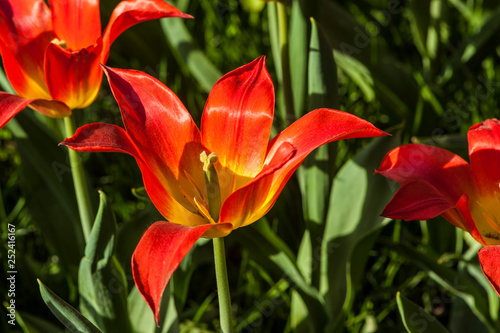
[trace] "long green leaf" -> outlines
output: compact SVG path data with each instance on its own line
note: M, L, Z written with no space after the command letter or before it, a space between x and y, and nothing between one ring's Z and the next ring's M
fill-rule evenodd
M177 18L161 19L161 25L170 48L176 57L178 63L188 68L190 72L198 82L204 90L208 93L216 82L222 75L222 74L205 55L203 52L196 44L186 27L183 19Z
M63 300L42 283L39 279L38 281L42 298L52 312L71 332L92 333L103 333L79 312L74 308Z
M371 246L365 246L362 251L358 249L353 259L353 251L359 241L381 226L386 220L379 215L392 196L394 190L383 177L373 176L373 172L380 162L384 154L399 143L399 134L392 137L384 137L375 139L365 148L341 168L334 181L330 198L330 202L323 240L322 239L320 290L326 302L327 311L330 315L330 326L342 319L342 309L349 305L349 296L351 292L350 267L351 263L355 262L364 264Z
M132 332L132 327L127 314L127 284L124 272L114 254L117 230L115 218L112 210L108 203L104 193L100 191L100 205L85 251L85 255L80 262L79 275L80 306L82 313L105 332Z

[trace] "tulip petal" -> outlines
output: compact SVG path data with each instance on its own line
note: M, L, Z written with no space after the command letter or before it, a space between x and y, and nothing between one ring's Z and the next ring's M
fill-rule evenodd
M231 193L259 173L262 169L265 158L273 121L274 103L274 88L270 77L265 67L265 57L260 57L252 62L226 74L216 83L210 93L202 117L201 126L203 145L217 154L220 167L234 177L229 181L231 185L220 189L227 194ZM228 196L223 193L223 197Z
M43 55L46 47L54 37L52 30L50 11L43 0L8 0L0 2L0 50L7 78L18 95L30 99L35 98L50 99L44 78Z
M124 124L129 136L148 165L174 199L187 208L193 206L185 196L186 192L192 199L198 194L193 186L191 180L206 194L206 188L200 155L203 150L199 130L190 115L176 95L158 80L140 71L113 69L105 67L105 71L110 83L111 89L120 107ZM170 221L179 222L172 217L162 213ZM163 204L154 202L157 207Z
M463 225L465 226L465 230L469 232L474 239L484 246L484 245L488 245L483 238L482 235L478 229L476 224L471 215L469 204L469 198L467 194L463 194L456 204L457 209L460 213L463 221Z
M11 119L17 114L28 106L45 115L55 118L65 117L71 115L71 110L63 103L56 101L25 99L21 97L4 92L0 92L0 129Z
M419 144L407 144L396 148L386 154L379 168L376 173L381 174L386 177L394 180L402 185L417 180L425 181L430 184L446 198L450 202L457 202L464 193L473 194L474 190L472 172L469 164L460 157L444 149L436 147Z
M102 63L106 62L109 52L110 46L119 35L124 31L135 24L149 20L153 20L166 17L175 17L192 18L192 16L183 13L174 7L161 0L130 0L126 1L122 1L117 5L112 14L103 36L104 43Z
M4 92L0 92L0 129L11 119L17 114L21 111L26 108L26 107L32 100L27 100L18 96L14 95Z
M98 39L97 44L77 51L69 51L54 43L50 43L46 49L45 58L45 69L47 84L53 99L59 100L65 102L71 109L80 108L84 108L91 104L97 95L99 90L102 78L102 69L99 64L102 47L102 40Z
M500 182L500 122L495 119L489 119L481 123L472 126L468 132L469 152L471 166L477 190L481 196L485 196L494 197L494 192L500 192L499 186Z
M101 27L99 7L99 0L69 0L65 1L57 0L49 0L49 4L52 11L52 19L54 32L59 40L63 40L67 45L68 50L77 51L95 44L97 40L101 35Z
M70 116L72 113L71 109L67 105L62 102L55 100L34 99L30 104L30 107L44 115L54 118L62 118Z
M171 221L181 223L185 225L192 226L201 225L207 222L202 216L180 204L175 200L164 185L162 177L162 173L155 173L148 164L147 159L141 151L137 149L135 144L127 132L118 126L110 124L98 123L93 123L81 127L77 129L74 136L59 143L77 151L92 152L117 152L130 154L135 158L142 173L145 188L155 206L160 212L164 216ZM209 232L205 237L209 238L216 237L221 237L220 233L213 234Z
M484 274L487 278L499 296L500 296L500 246L487 246L479 250L478 255L480 264Z
M163 292L173 273L179 265L181 261L199 238L211 228L231 228L231 224L207 224L195 227L188 227L163 221L155 223L148 228L136 247L132 257L132 270L135 283L140 292L152 310L157 324L159 321L159 309Z
M270 162L251 182L234 192L225 200L221 209L220 221L231 223L235 229L252 223L256 221L266 214L272 207L277 199L286 182L293 173L293 169L289 174L285 176L285 180L280 182L273 181L276 173L281 168L294 157L296 150L290 143L284 142L279 148Z
M328 109L318 109L310 112L292 124L282 132L277 135L269 144L265 163L262 172L250 183L227 198L223 205L221 213L221 222L231 221L235 227L243 226L252 223L265 214L274 204L289 178L308 154L316 148L329 142L343 139L382 136L388 134L376 128L370 123L346 112ZM247 208L243 207L238 208L238 205L251 205L254 212ZM238 214L245 214L244 221L238 221ZM236 223L231 218L236 219ZM250 192L252 196L250 201Z
M441 214L448 209L455 207L453 203L449 202L434 186L424 181L417 180L404 184L396 193L391 201L387 205L381 215L387 217L394 219L403 219L408 221L415 220L427 220L435 217ZM465 229L464 225L459 227Z

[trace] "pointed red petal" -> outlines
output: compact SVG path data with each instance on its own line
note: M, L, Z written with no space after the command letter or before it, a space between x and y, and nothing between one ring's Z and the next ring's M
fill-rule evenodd
M52 30L50 12L43 0L8 0L0 2L0 50L7 77L17 94L25 98L35 98L50 99L44 77L43 66L44 52L46 47L54 37Z
M67 138L59 145L64 145L76 151L93 152L117 152L126 153L138 158L141 158L135 147L131 141L127 133L120 127L112 124L100 123L93 123L79 127L71 138Z
M159 309L162 295L167 284L173 273L177 268L184 257L200 237L211 228L231 227L230 225L212 224L207 224L195 227L187 227L182 225L161 221L155 223L147 229L138 244L132 257L132 271L136 285L142 295L150 307L154 314L157 325L159 321Z
M17 114L25 108L31 101L5 92L0 92L0 129L11 119Z
M454 204L448 201L437 189L427 182L417 180L405 184L397 191L393 198L385 208L381 215L387 217L395 219L403 219L408 221L415 220L425 220L436 217L448 209L453 208Z
M474 187L471 169L469 164L460 157L444 149L436 147L419 144L407 144L396 148L386 154L379 168L376 172L396 181L402 185L412 181L419 180L425 181L434 187L450 202L457 202L464 193L474 193Z
M221 212L221 221L231 222L230 218L234 218L233 225L237 226L250 224L265 214L274 204L281 191L290 177L307 155L316 148L329 142L343 139L382 136L388 134L376 128L370 123L346 112L328 109L318 109L310 112L292 124L282 132L277 135L269 144L264 169L250 184L226 199ZM238 211L245 216L243 222L237 218ZM235 196L242 200L239 204L234 200ZM249 209L238 205L249 205Z
M49 0L49 4L52 11L52 19L54 32L59 40L65 41L69 50L77 51L95 44L97 40L101 35L101 27L99 7L99 0L72 0L68 1L54 0Z
M482 270L497 293L500 297L500 246L488 246L479 250L478 255Z
M103 36L104 45L102 63L106 62L108 55L110 46L117 37L124 31L135 24L149 20L153 20L166 17L175 17L192 18L192 16L183 13L174 7L161 0L131 0L127 1L122 1L117 5L112 14Z
M0 128L1 128L18 113L28 106L45 115L55 118L59 118L71 115L71 110L61 102L55 101L25 99L21 97L4 92L0 92Z
M265 67L265 57L260 57L252 62L226 74L215 84L209 95L202 117L201 127L203 144L211 151L216 153L221 166L228 169L237 176L247 177L253 177L261 171L265 158L272 126L274 107L274 88L270 77Z
M468 132L469 152L472 170L477 189L480 195L491 196L496 192L499 191L500 177L500 122L495 119L489 119L481 123L472 126Z
M54 43L50 43L46 49L45 58L45 69L47 84L53 99L62 101L72 109L79 108L85 108L93 102L99 90L102 78L102 69L99 64L102 48L102 41L99 39L96 44L77 51L69 51Z
M112 91L120 107L124 124L129 136L155 175L161 179L162 184L175 199L186 207L192 207L179 186L192 197L196 195L195 190L187 177L186 172L193 179L200 189L205 189L205 183L200 156L203 149L201 145L200 132L190 115L176 95L159 81L148 75L139 71L105 68ZM183 223L182 221L173 220L171 216L164 215L168 220Z
M234 192L225 200L221 209L220 221L231 223L235 229L252 223L256 221L266 214L273 206L287 181L294 171L292 169L282 182L273 182L275 173L294 157L296 150L290 143L284 142L276 152L270 163L248 184Z

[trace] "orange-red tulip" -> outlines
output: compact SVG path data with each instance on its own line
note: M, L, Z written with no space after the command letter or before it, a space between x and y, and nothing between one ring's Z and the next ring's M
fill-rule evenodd
M270 210L288 180L307 155L318 146L341 139L381 136L387 135L368 122L348 113L327 109L318 109L309 113L288 127L269 142L273 120L274 104L274 87L265 66L265 59L262 57L223 76L214 86L208 98L202 117L200 131L183 105L174 93L154 78L138 71L105 68L112 91L120 107L125 129L111 124L95 123L80 127L73 137L65 140L63 144L78 151L127 153L134 156L142 172L145 187L152 201L160 212L169 222L155 222L144 234L133 255L132 266L136 284L158 319L161 296L168 281L184 256L200 237L212 238L226 236L233 230L255 222ZM203 163L199 159L207 160L207 155L214 158L212 162L218 176L220 193L220 207L213 213L211 196L215 188L207 188Z
M393 198L385 208L382 215L391 218L409 220L426 220L440 215L454 225L469 232L481 245L487 246L479 251L479 258L484 272L499 295L500 273L500 196L500 122L495 119L490 119L469 128L468 136L470 164L458 156L444 149L420 144L407 144L394 149L387 154L376 172L396 181L402 185Z
M0 51L7 77L18 96L0 92L0 128L28 105L45 115L56 118L66 117L71 114L72 109L87 107L97 97L103 73L100 63L105 63L108 57L110 45L123 31L140 22L165 17L190 17L161 0L128 0L120 2L114 10L104 32L102 34L99 7L99 0L49 0L50 9L43 0L0 0Z

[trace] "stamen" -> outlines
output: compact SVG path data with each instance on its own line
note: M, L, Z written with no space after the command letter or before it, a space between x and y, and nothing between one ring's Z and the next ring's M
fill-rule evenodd
M57 39L58 38L55 38L50 42L56 44L60 46L65 49L67 48L67 44L66 41Z

